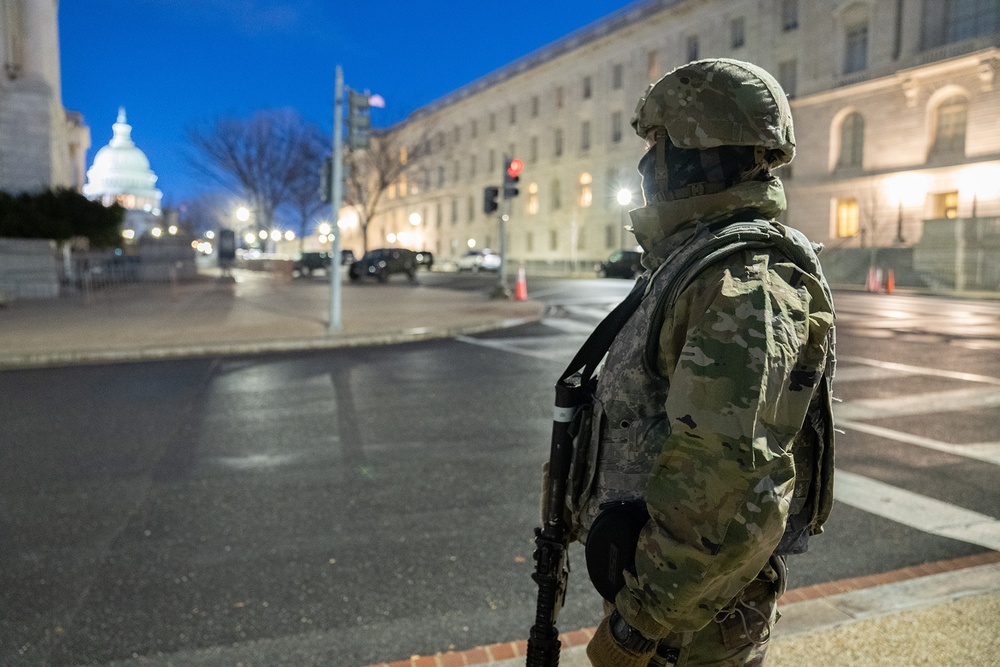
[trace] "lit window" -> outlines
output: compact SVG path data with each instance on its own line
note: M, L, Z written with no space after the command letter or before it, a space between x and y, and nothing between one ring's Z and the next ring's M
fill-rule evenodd
M840 136L840 153L837 166L842 168L847 167L861 167L863 163L864 131L864 119L858 112L852 112L842 120Z
M659 56L658 51L652 50L647 53L647 79L650 81L656 81L659 77L660 71Z
M867 66L868 36L868 26L866 22L848 27L845 34L845 50L844 73L848 74L865 70Z
M401 197L407 195L407 179L406 174L401 174L399 178L399 194Z
M590 173L584 172L579 176L579 191L578 204L580 208L587 208L591 206L593 201L592 177Z
M947 99L937 107L933 152L942 153L964 153L966 135L967 113L967 100L962 96L954 96Z
M402 146L399 150L400 156L399 154L400 165L407 165L408 155L408 150L406 146Z
M838 238L845 238L857 236L859 232L859 206L855 198L837 200L836 207L836 234Z
M526 213L533 216L539 212L538 185L535 181L528 185L527 191L528 195L526 206Z
M929 197L932 210L932 218L940 218L955 219L958 215L958 206L959 194L956 190L951 192L939 193L933 194Z

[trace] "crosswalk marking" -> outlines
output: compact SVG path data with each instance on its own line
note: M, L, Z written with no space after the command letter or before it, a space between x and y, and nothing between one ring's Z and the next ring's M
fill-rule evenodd
M854 430L884 438L946 453L993 464L1000 465L1000 443L977 443L956 445L908 433L860 422L838 419L836 423L837 427L848 430Z
M940 377L964 381L988 384L1000 386L1000 379L991 376L932 368L894 362L889 362L851 356L847 357L838 357L838 363L852 363L892 371L903 374L924 375ZM839 368L835 377L836 381L852 379L843 377ZM854 369L849 368L844 370L848 373Z
M1000 466L1000 443L954 444L863 422L869 419L988 408L1000 406L1000 379L988 376L857 357L841 357L836 382L868 382L908 376L938 377L967 382L979 385L955 390L920 393L879 399L860 399L835 405L835 413L838 427ZM1000 520L854 473L838 469L836 473L835 498L839 502L924 532L1000 550ZM549 361L558 361L563 356L569 358L595 326L580 319L551 317L542 320L543 325L561 331L562 335L495 340L465 337L457 338L463 342ZM565 311L575 317L604 316L599 310L571 306Z
M864 511L925 532L982 546L1000 551L1000 521L990 516L968 510L896 487L853 473L838 469L835 475L835 500Z
M1000 388L970 388L899 396L889 398L869 399L861 399L843 403L836 406L835 415L838 419L858 420L917 415L989 408L1000 406Z

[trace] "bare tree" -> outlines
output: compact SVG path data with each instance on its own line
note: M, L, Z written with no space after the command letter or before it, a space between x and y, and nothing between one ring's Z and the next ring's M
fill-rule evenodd
M399 132L385 131L375 133L367 149L349 152L345 159L345 181L343 205L353 207L357 211L359 224L362 232L363 251L368 251L368 227L381 210L384 197L390 187L397 185L414 163L420 160L430 143L428 139L430 130L426 129L409 145Z
M255 213L255 222L258 229L273 228L275 210L280 206L291 201L294 184L308 168L318 168L308 164L314 155L304 147L312 146L315 135L322 135L317 128L303 120L299 114L290 110L265 110L256 113L247 119L226 117L218 119L208 128L193 128L189 130L189 141L198 153L192 160L196 168L230 188L238 189L249 201Z
M323 162L330 150L330 140L316 128L311 131L304 135L299 150L300 159L291 181L287 205L295 211L299 220L299 231L300 251L308 231L309 220L329 205L322 201L320 193L320 174Z

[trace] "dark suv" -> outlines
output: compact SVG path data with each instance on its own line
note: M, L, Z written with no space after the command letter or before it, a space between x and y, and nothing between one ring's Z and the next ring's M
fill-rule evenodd
M643 270L640 261L641 253L637 251L627 250L616 250L605 261L601 262L597 265L596 270L600 276L605 277L634 278L641 274Z
M383 283L387 281L390 275L399 273L407 275L411 281L415 279L416 271L418 265L417 254L411 250L399 248L382 248L369 251L359 260L351 264L349 271L350 281L355 282L364 277L374 277Z

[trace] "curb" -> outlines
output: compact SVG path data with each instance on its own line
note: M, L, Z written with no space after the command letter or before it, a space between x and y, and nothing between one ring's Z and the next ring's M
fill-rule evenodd
M830 600L860 591L873 592L882 586L903 584L926 578L929 586L933 584L930 578L1000 564L1000 552L991 551L976 555L912 566L888 572L813 585L787 591L782 597L783 613L787 618L796 604L820 600ZM376 663L365 667L461 667L494 664L498 667L517 664L514 659L526 657L526 639L477 647L466 651L441 653L430 656L412 656L408 659L387 663ZM873 612L864 613L852 618L839 614L813 616L804 605L802 617L797 623L793 617L786 620L786 630L777 634L776 638L788 637L835 627L846 623L860 621L879 615ZM592 627L559 634L563 650L581 651L593 636L596 628ZM890 606L883 614L902 611L908 607ZM924 601L925 607L941 600L932 599ZM954 597L967 595L975 592L959 591ZM921 605L919 600L909 608ZM994 590L1000 590L999 581Z
M0 356L0 370L9 370L42 367L110 363L119 363L213 356L237 356L267 353L278 353L399 344L471 335L509 328L539 321L540 315L532 317L512 318L490 323L438 329L428 328L418 328L383 334L363 334L341 335L327 338L293 339L239 343L227 343L188 345L154 348L140 348L132 350L106 350L9 355Z

